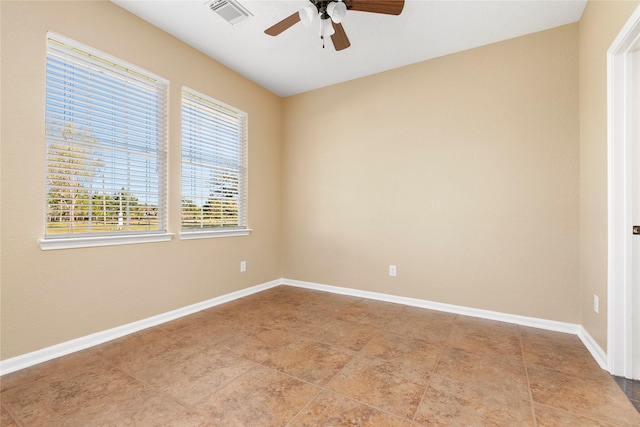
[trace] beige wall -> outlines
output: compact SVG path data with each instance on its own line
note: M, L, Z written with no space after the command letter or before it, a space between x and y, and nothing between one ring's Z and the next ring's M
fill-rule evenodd
M578 24L573 24L418 64L285 99L283 167L283 277L566 322L579 323L579 163ZM398 277L388 277L388 264L397 264Z
M2 109L1 301L2 359L12 357L272 280L280 278L280 153L282 100L276 96L109 2L15 2L1 1ZM36 241L43 236L44 164L44 119L45 43L47 30L51 30L132 63L168 79L170 83L169 201L170 231L179 232L180 186L180 88L187 85L248 112L250 141L249 222L254 231L247 237L182 241L176 236L171 242L42 252ZM238 267L241 260L247 260L248 272L240 274Z
M630 16L640 2L636 1L619 1L589 1L580 23L580 194L581 270L581 322L585 328L603 349L607 348L607 253L608 238L607 163L607 50ZM599 315L593 311L593 294L600 296Z

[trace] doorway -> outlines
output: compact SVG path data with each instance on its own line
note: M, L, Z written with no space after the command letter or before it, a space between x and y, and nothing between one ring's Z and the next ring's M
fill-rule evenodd
M640 379L640 230L635 227L640 227L640 46L636 46L634 51L629 54L631 63L632 81L632 114L634 118L632 126L632 201L632 222L634 229L632 240L632 296L633 300L632 317L632 379Z
M633 225L640 225L640 7L638 7L611 46L608 52L608 156L609 203L608 318L608 338L607 353L610 372L615 375L640 380L640 235L633 235Z

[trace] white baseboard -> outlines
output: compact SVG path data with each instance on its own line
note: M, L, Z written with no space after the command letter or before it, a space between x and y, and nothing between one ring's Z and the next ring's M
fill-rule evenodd
M586 330L583 326L580 326L580 329L577 335L589 351L601 368L605 370L609 371L609 366L607 354L597 343L593 338Z
M504 313L436 302L425 300L379 293L346 288L288 279L284 278L282 283L287 285L365 298L406 305L435 310L450 313L499 321L548 330L573 334L578 335L582 327L578 324L568 323Z
M573 334L578 336L602 368L607 369L607 355L585 329L581 325L491 311L386 294L283 278L275 280L198 303L118 327L92 334L29 353L0 361L0 376L91 347L135 332L189 315L208 308L281 285L286 285L382 301L435 310L450 313L505 322L548 330Z
M12 358L0 361L0 375L6 374L85 349L136 332L198 312L202 310L268 289L282 284L281 279L276 280L227 294L191 305L117 327L85 336Z

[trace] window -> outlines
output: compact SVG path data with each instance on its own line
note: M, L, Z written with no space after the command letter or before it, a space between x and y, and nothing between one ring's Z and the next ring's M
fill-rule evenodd
M39 241L43 249L55 249L61 240L65 244L87 246L117 243L136 243L130 236L148 236L166 234L166 104L167 82L145 71L56 35L49 34L47 42L45 123L46 135L46 214L45 239ZM155 240L143 238L137 241Z
M245 113L188 88L182 88L182 202L181 216L182 238L197 238L248 234L246 214L246 175L247 117Z

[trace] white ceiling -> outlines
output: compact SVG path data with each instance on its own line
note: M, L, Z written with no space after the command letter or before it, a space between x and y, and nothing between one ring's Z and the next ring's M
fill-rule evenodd
M308 0L238 0L254 16L233 26L208 8L206 0L111 0L116 4L169 33L228 67L280 96L287 96L369 75L410 64L579 21L587 0L477 0L471 1L449 0L407 0L402 14L398 16L349 11L342 23L352 47L336 52L329 38L324 50L317 29L298 23L274 38L263 31L308 4Z

